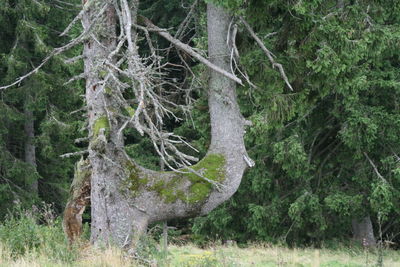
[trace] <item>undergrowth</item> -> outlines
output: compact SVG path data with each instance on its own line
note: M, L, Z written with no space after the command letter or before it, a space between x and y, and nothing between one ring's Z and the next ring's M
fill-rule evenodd
M110 247L101 249L90 246L88 240L89 232L88 225L85 226L83 238L75 247L69 248L62 229L61 218L56 218L47 204L28 211L17 208L8 214L6 218L0 225L0 266L27 266L31 267L40 266L108 266L112 267L125 266L155 266L166 267L175 266L190 267L194 266L198 267L252 266L322 266L326 267L353 266L400 266L400 252L387 249L380 252L372 250L367 252L358 246L338 246L334 249L330 248L294 248L265 244L249 244L241 249L234 242L223 245L219 242L206 245L202 248L197 247L189 242L184 245L169 245L167 251L164 251L160 237L160 229L154 227L146 237L142 238L135 252L122 250ZM173 235L170 240L174 240Z
M76 258L77 253L74 248L69 249L62 230L61 218L56 218L50 205L43 204L39 207L35 206L30 210L23 210L18 206L8 213L5 220L0 225L0 243L2 247L3 253L7 252L9 257L13 259L19 258L31 254L44 254L50 259L60 261L66 263L72 263Z

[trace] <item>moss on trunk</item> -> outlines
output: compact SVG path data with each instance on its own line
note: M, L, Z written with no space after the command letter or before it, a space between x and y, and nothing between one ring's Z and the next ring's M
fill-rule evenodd
M96 138L99 134L101 129L104 128L105 130L105 135L108 136L109 134L109 128L110 128L108 119L106 116L102 116L98 118L97 118L94 123L93 126L93 137Z
M133 162L127 161L126 168L127 177L122 187L129 189L133 196L137 196L141 190L147 190L154 191L167 203L172 203L180 200L186 203L191 204L197 203L206 200L212 190L213 185L195 173L199 173L202 176L213 181L221 183L225 180L225 157L221 154L209 154L198 163L190 167L190 168L196 172L194 173L187 168L180 170L185 173L163 172L156 172L153 177L148 177L148 174L143 173Z

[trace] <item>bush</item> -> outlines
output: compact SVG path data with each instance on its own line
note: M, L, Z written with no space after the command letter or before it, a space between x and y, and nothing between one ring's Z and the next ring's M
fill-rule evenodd
M18 207L8 214L5 220L0 225L0 242L10 253L13 258L21 257L31 253L45 254L50 258L58 261L67 262L72 262L75 258L77 254L73 249L69 249L62 229L61 218L55 219L49 205L44 205L40 208L33 206L32 210L24 210Z

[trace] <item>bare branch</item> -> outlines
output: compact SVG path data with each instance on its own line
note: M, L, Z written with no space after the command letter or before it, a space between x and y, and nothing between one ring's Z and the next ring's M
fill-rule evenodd
M280 73L282 78L285 82L291 91L293 91L293 88L290 83L286 75L282 65L274 60L272 52L267 49L263 42L255 33L249 24L245 21L243 17L240 17L241 22L242 22L247 30L260 47L264 52L267 56L273 67L273 68L277 67Z
M87 150L82 150L84 151L73 152L60 155L61 158L68 158L70 157L83 155L89 153L89 151Z
M198 0L195 0L193 4L191 5L190 10L187 15L186 17L180 25L175 35L174 34L174 38L179 39L181 38L183 33L184 33L190 22L193 16L193 14L198 3Z
M193 48L170 35L165 29L162 29L156 26L148 19L142 16L141 15L142 20L146 26L147 26L149 31L154 31L169 41L173 44L178 48L181 49L208 67L230 79L242 85L243 85L242 81L236 76L234 74L230 73L215 65L195 51Z
M378 177L384 182L387 183L387 180L382 176L378 170L378 169L371 159L369 157L367 153L365 152L363 152L363 153L373 168Z
M89 140L89 138L88 137L84 137L82 138L78 138L74 140L74 143L77 144L84 142L88 142Z
M249 157L247 155L243 155L243 157L248 166L251 168L255 166L255 164L254 160L253 160Z
M188 168L187 168L189 171L190 172L194 174L211 184L220 192L223 191L224 187L225 189L226 187L225 185L210 179L209 179L201 174L201 173L189 167Z
M85 39L90 32L92 28L95 23L92 24L76 38L72 40L64 46L53 49L48 56L46 56L44 60L35 68L26 74L16 79L16 81L8 85L2 86L1 85L0 90L6 89L16 85L18 85L24 80L39 71L43 66L45 64L53 57L58 55L66 51L85 40ZM100 12L98 13L94 19L94 22L98 22L97 21L104 12L105 12L107 5L104 5Z
M76 62L82 59L84 59L84 56L82 55L80 55L78 56L66 59L64 61L65 64L71 64Z
M65 36L71 29L76 23L77 22L81 19L86 10L84 7L79 13L65 29L59 36ZM92 0L91 2L93 2Z
M66 82L65 81L64 85L67 85L77 80L83 79L87 78L86 77L85 73L81 73L81 74L75 76L70 79Z

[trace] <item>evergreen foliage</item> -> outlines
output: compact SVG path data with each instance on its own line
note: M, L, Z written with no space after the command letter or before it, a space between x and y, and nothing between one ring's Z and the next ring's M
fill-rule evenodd
M256 161L256 167L247 172L239 190L232 200L213 212L206 218L196 219L194 231L199 234L212 233L224 239L282 241L301 244L312 242L316 243L334 238L347 239L351 233L351 220L370 214L377 228L378 213L384 216L384 234L390 239L398 230L398 163L399 139L395 133L399 131L399 111L397 104L399 89L399 52L397 48L399 41L399 4L394 1L248 1L241 9L261 37L273 32L277 33L264 39L265 45L271 49L284 66L295 91L290 92L275 70L270 67L264 54L244 32L239 38L239 49L242 55L241 62L258 89L244 88L240 92L243 110L252 120L254 124L247 133L247 144L251 155ZM236 1L224 1L225 5L236 7Z
M2 193L0 197L0 217L4 216L7 209L17 202L26 207L40 200L55 203L59 212L63 208L67 190L73 175L73 165L74 159L60 159L60 154L76 151L73 140L81 134L79 130L82 126L81 118L69 114L81 106L79 84L63 85L73 74L79 66L67 66L64 62L64 57L59 56L52 59L41 69L37 73L21 83L19 87L0 91L1 96L0 105L0 151L0 186ZM68 4L64 7L55 5L53 1L40 1L8 0L3 2L0 8L0 83L4 85L23 75L39 64L53 48L63 43L66 39L58 36L78 10L68 10ZM24 114L24 107L33 113L35 138L33 142L36 147L36 166L24 162L24 144L27 137L24 131L24 122L28 119ZM39 194L30 190L30 184L39 180ZM79 48L69 54L71 55L79 53ZM78 1L70 1L71 5Z

